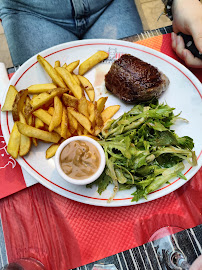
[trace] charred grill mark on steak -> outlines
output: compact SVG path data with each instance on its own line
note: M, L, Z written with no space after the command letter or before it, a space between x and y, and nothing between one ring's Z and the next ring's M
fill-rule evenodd
M155 67L133 56L128 54L124 54L117 60L113 63L109 71L105 76L105 84L106 88L114 94L125 102L132 103L149 100L154 97L158 98L162 92L166 90L169 84L169 81L167 77Z

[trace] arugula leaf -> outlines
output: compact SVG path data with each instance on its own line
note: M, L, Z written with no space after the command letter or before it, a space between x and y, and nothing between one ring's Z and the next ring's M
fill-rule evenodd
M183 161L188 162L194 167L197 163L196 155L193 150L194 144L193 139L187 136L180 137L170 128L177 119L183 119L173 113L174 109L165 104L161 104L155 99L151 101L137 104L129 111L120 116L118 119L108 121L99 135L100 139L99 143L104 148L106 160L106 167L100 178L94 182L98 187L98 193L100 194L106 189L109 184L114 183L114 192L109 201L113 199L118 190L123 190L136 187L136 191L134 192L132 201L137 201L142 197L146 198L148 194L156 190L169 181L174 177L179 177L186 179L182 172L184 168Z

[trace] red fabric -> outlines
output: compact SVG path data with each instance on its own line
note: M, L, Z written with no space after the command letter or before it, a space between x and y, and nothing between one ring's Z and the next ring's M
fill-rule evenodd
M103 258L130 248L138 246L148 242L152 234L162 227L170 226L179 227L182 229L190 228L202 223L202 214L201 216L202 202L201 198L202 190L202 168L193 178L182 187L176 191L166 196L151 202L139 205L133 206L114 208L106 208L87 205L72 201L54 193L39 184L21 191L0 201L0 210L4 232L9 262L21 257L33 257L41 261L45 266L47 270L58 269L65 270L80 266ZM161 49L166 54L172 53L171 49L166 45L170 38L169 34L164 36Z
M202 188L202 168L192 180L176 191L162 198L141 205L115 208L106 208L87 205L72 201L54 193L39 184L33 186L6 198L0 201L0 208L9 262L17 258L26 257L33 257L41 261L45 265L48 270L56 269L65 270L69 269L95 261L130 248L138 246L146 243L154 232L160 228L167 226L179 227L182 229L193 227L202 223L202 218L201 214L202 204L201 196Z
M0 125L0 188L0 199L17 192L22 189L26 188L26 183L25 183L21 168L17 162L7 153L6 148L6 143L3 137L2 131L1 128L1 122Z

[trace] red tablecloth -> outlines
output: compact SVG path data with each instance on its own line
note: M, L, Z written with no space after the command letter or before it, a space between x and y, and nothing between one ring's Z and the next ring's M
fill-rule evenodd
M202 168L193 178L182 187L176 191L166 196L151 202L140 205L116 208L106 208L87 205L72 201L54 193L39 184L32 186L0 200L0 210L9 262L22 257L32 257L36 258L42 262L48 270L56 269L65 270L77 267L122 251L131 248L141 245L147 242L152 234L161 227L170 226L179 227L182 229L190 228L202 223L202 202L201 198L202 186ZM15 192L26 187L20 167L16 165L16 171L9 175L11 168L11 164L7 162L5 167L0 168L1 192L4 196ZM162 36L154 37L147 40L138 42L142 44L156 49L176 58L170 47L170 34ZM201 71L195 69L194 73L202 82L202 76Z

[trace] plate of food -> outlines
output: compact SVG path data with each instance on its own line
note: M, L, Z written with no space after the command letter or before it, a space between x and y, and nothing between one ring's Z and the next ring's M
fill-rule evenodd
M202 86L198 79L184 66L166 55L144 46L124 41L92 39L65 43L43 51L34 56L22 65L13 76L2 104L1 121L2 132L8 146L7 150L31 176L47 188L63 196L76 201L92 205L114 207L132 205L148 202L169 194L183 185L195 175L202 165L202 145L201 141L202 127ZM97 141L102 147L105 153L106 165L102 175L94 182L87 185L76 185L65 181L57 171L55 165L55 154L60 145L68 138L79 135L90 137Z

